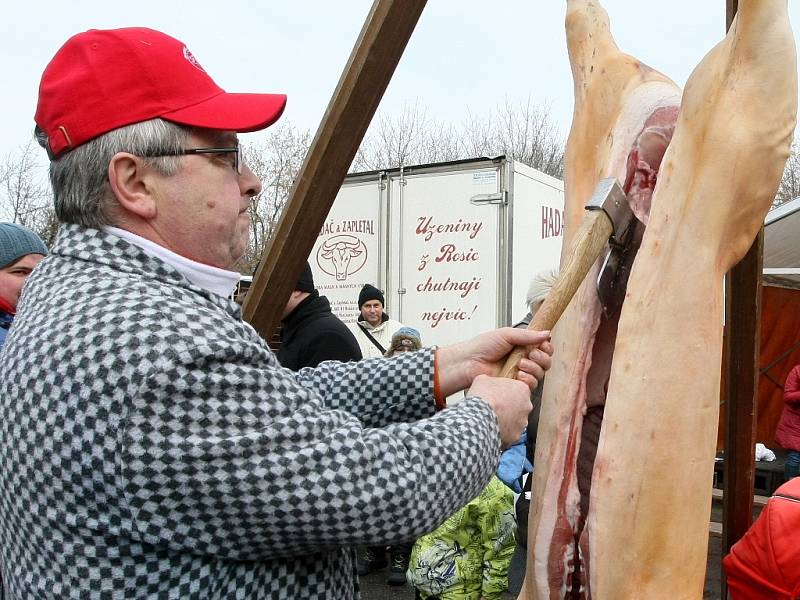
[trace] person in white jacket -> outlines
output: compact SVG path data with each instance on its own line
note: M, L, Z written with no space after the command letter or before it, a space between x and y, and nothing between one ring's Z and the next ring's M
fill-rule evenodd
M372 358L384 356L391 343L392 336L404 325L400 322L392 319L384 312L385 300L383 293L377 288L367 283L360 291L358 301L360 314L356 323L350 326L360 346L363 358Z

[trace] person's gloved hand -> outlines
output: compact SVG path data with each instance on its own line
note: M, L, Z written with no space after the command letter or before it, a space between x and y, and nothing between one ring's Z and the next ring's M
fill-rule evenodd
M501 454L499 465L496 474L507 486L517 493L522 493L521 478L524 473L529 473L533 470L533 466L526 455L527 430L524 430L521 436L517 441Z

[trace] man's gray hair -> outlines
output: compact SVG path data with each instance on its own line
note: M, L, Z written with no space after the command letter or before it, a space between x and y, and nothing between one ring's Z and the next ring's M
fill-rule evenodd
M526 303L531 313L535 313L551 290L558 275L558 268L541 271L535 274L530 283L526 297Z
M115 202L108 179L108 167L111 159L117 152L127 152L139 156L181 150L192 130L161 119L152 119L113 130L73 149L50 163L50 179L54 197L55 213L60 222L76 224L86 228L99 228L114 224ZM146 163L164 175L173 175L177 169L180 157L144 158ZM35 132L38 143L47 149L48 136L37 126Z

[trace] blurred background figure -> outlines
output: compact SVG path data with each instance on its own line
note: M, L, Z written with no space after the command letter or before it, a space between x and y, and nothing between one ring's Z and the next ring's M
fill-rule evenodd
M777 489L756 520L741 539L733 545L730 552L722 561L731 600L794 600L800 597L800 545L797 540L797 533L800 528L800 478L794 478Z
M376 546L363 548L360 553L358 563L358 570L360 575L365 575L379 570L389 566L389 571L386 582L391 586L403 586L406 582L406 572L408 568L410 556L414 541L392 546L388 550L389 557L387 562L387 546ZM399 353L415 351L422 349L421 337L419 331L413 328L402 326L392 336L385 357L392 357Z
M478 496L453 515L435 531L420 538L413 547L408 574L418 600L500 600L508 585L508 571L515 545L514 493L495 475Z
M527 559L527 540L528 518L530 506L532 476L527 476L522 483L522 490L516 501L515 508L517 526L516 545L509 572L509 591L513 594L519 594L524 579ZM532 279L526 297L526 301L529 311L522 320L513 326L520 328L527 328L552 288L558 273L556 269L538 272ZM525 473L530 472L533 467L536 439L544 381L542 379L531 395L532 409L529 413L525 447L526 460L523 469ZM519 453L519 446L515 445L510 449Z
M413 328L403 326L395 332L391 339L390 345L384 356L391 357L398 353L421 350L422 346L421 337L419 331Z
M779 422L776 429L775 439L778 444L788 451L784 468L784 479L787 481L800 475L800 364L793 367L785 380L783 397L784 404Z
M310 266L307 261L305 266L283 312L282 318L281 343L277 356L281 365L295 371L305 367L314 367L327 360L347 361L360 360L362 356L358 343L349 328L337 317L332 313L329 301L316 290Z
M34 267L42 260L47 253L47 248L41 239L32 231L26 227L13 223L0 223L0 349L3 346L14 318L23 286Z

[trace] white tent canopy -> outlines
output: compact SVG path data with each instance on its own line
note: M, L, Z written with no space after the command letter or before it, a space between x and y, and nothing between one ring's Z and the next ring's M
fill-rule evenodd
M800 198L796 198L769 211L765 219L765 229L763 263L763 283L771 285L800 289Z

